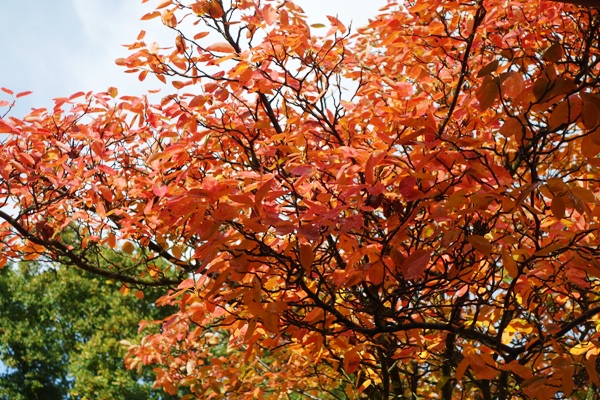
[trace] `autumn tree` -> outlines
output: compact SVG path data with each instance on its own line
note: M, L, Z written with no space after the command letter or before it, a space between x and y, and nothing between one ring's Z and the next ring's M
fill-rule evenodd
M145 43L143 31L118 63L142 79L158 79L173 89L155 105L144 96L120 96L114 87L103 93L81 93L57 100L54 110L37 109L22 118L4 117L0 129L6 136L0 148L1 259L63 258L83 270L123 282L127 288L164 287L169 290L157 303L176 305L179 311L162 321L160 333L150 334L129 350L128 367L154 366L157 385L172 393L185 386L196 398L460 398L505 399L597 398L599 389L600 253L598 246L600 141L599 12L593 8L546 1L392 1L355 34L331 15L326 27L308 25L300 7L290 1L163 1L141 19L160 18L175 35L173 44ZM60 232L75 223L81 227L81 246L61 242ZM102 263L106 247L129 254L130 263ZM227 343L227 355L210 352L215 343Z

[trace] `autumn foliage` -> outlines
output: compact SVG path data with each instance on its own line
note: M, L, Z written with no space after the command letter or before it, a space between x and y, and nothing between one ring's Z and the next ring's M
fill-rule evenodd
M57 100L53 110L37 109L22 118L6 115L0 122L3 139L0 148L0 262L23 259L65 259L82 269L124 282L123 292L164 285L166 294L158 303L177 305L179 312L160 322L162 329L131 348L126 361L130 369L152 364L157 375L156 385L170 393L185 390L187 398L420 398L541 399L596 396L600 387L600 255L599 244L600 195L600 15L596 9L545 1L460 1L440 0L391 2L366 26L352 32L332 15L325 26L309 26L300 7L289 1L162 1L142 19L160 18L175 34L174 43L145 44L143 31L118 63L142 79L158 79L171 88L157 105L145 97L120 96L113 87L104 93L81 93ZM128 254L133 263L106 266L107 248ZM75 228L81 248L62 243L60 232ZM218 345L225 346L226 355L214 351Z

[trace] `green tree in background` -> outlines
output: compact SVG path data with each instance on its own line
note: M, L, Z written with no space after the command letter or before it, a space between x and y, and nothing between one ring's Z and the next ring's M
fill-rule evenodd
M123 359L126 349L119 341L138 338L138 321L156 319L169 310L162 307L158 310L153 303L157 296L146 289L146 297L120 294L121 284L104 280L70 266L51 263L23 262L17 265L0 270L0 357L4 365L0 371L0 399L20 400L47 399L166 399L164 392L158 393L152 391L150 371L142 371L141 376L135 371L126 371Z

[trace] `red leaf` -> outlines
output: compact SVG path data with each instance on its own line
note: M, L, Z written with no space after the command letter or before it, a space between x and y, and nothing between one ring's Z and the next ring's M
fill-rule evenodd
M344 353L343 364L344 369L349 375L357 371L361 361L361 358L356 349L352 348Z
M32 91L23 91L25 92L21 92L16 95L16 98L18 98L26 96L33 93Z
M0 133L9 133L13 131L13 127L1 120L0 121Z
M418 249L408 256L404 262L401 269L405 279L410 280L415 279L421 276L425 270L429 263L431 256L430 252L420 249Z

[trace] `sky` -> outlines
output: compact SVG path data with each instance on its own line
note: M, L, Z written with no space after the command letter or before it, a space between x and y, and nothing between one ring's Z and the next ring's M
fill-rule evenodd
M138 82L136 74L125 74L123 69L114 63L115 58L126 57L130 54L122 45L134 42L141 29L147 32L145 39L146 43L156 41L170 47L173 34L157 19L142 22L139 17L153 10L159 0L151 0L144 4L139 0L19 0L3 2L0 14L0 68L0 87L6 87L16 92L33 91L32 95L20 98L10 114L16 117L24 116L31 108L50 107L52 98L65 97L80 91L104 91L110 86L118 87L120 94L141 95L148 89L161 88L161 84L150 77L143 83ZM386 4L386 0L295 0L308 16L310 23L328 23L325 15L335 15L347 26L351 21L353 27L362 26ZM1 99L9 100L5 95Z

